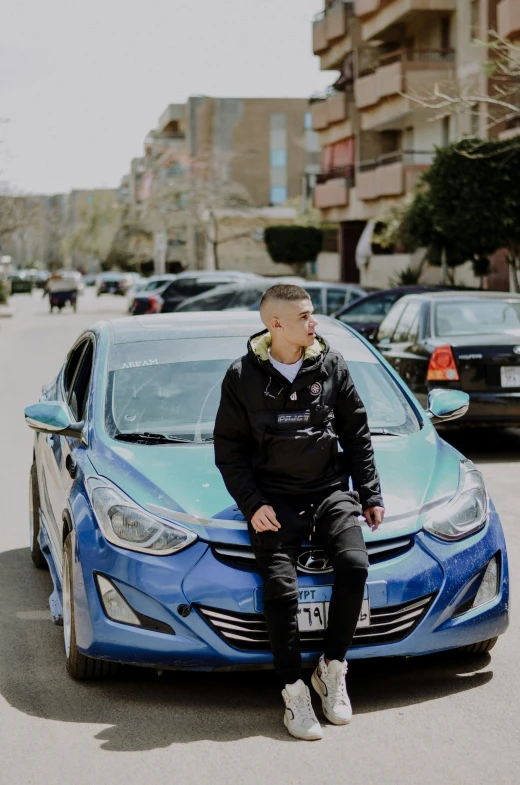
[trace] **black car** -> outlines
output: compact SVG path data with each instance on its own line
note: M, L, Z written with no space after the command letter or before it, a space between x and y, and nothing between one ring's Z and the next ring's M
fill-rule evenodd
M175 312L196 311L215 311L235 309L240 310L247 310L262 297L263 293L271 284L267 282L256 283L249 281L245 281L217 286L211 290L186 299L177 306Z
M414 285L391 288L373 292L359 299L336 311L333 315L338 319L366 337L370 340L374 337L381 322L394 304L403 296L414 293L434 291L441 291L448 287L421 285Z
M448 292L444 291L409 295L400 299L391 309L380 325L374 344L412 390L422 405L426 405L428 394L433 388L448 388L466 391L470 396L469 412L464 416L464 424L488 424L508 426L520 426L520 295L497 292Z
M220 285L229 284L242 281L261 280L260 276L232 271L194 271L178 274L174 280L153 291L143 291L137 292L130 307L130 312L135 315L173 312L184 300L209 291Z
M129 275L123 273L113 272L99 274L97 281L97 296L107 293L119 295L125 295L129 289L132 283L132 281Z

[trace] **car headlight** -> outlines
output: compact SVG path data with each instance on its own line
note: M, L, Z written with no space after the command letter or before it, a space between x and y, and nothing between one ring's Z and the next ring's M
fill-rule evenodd
M98 523L107 540L120 547L149 554L160 555L169 555L185 548L198 538L194 533L172 522L163 520L147 512L110 481L102 477L88 477L85 484L88 495Z
M465 460L460 463L459 485L455 496L451 501L434 511L426 520L423 525L424 529L434 536L441 539L451 541L462 539L475 533L484 527L488 516L488 500L483 477L471 461Z

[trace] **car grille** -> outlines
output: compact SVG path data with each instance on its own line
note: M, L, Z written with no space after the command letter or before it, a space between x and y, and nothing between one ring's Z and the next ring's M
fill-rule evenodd
M403 604L371 609L371 623L369 627L357 629L353 642L354 647L378 645L399 641L408 636L424 617L434 598L433 594ZM235 648L247 651L269 651L269 643L266 623L263 614L246 614L220 609L201 606L195 606L203 618L222 639ZM306 632L300 637L302 650L312 650L319 649L323 643L323 630L316 633Z
M370 565L394 558L413 548L414 539L411 535L387 540L367 543L367 549ZM255 557L250 546L221 545L214 545L212 549L216 558L232 567L256 571ZM317 550L315 545L310 542L309 546L302 547L302 552L306 550ZM319 572L332 572L331 568ZM297 570L303 573L302 569Z

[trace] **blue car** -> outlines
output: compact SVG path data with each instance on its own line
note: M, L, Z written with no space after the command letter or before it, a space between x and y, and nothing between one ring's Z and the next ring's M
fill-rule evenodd
M258 668L272 663L262 602L262 591L243 516L227 492L215 464L212 435L222 379L231 362L246 351L246 339L261 328L258 314L246 312L176 314L122 319L95 324L76 341L56 378L44 388L40 402L25 409L26 422L36 432L30 480L31 556L37 567L49 566L54 585L50 601L54 622L63 624L67 669L75 679L98 678L112 674L119 663L178 669ZM349 659L425 654L453 648L472 655L489 650L508 625L508 561L500 518L474 465L439 437L433 424L462 415L468 406L468 394L455 390L431 391L426 412L388 364L365 339L335 320L321 316L318 331L344 356L368 414L386 507L386 519L376 532L363 525L370 561L368 585ZM300 604L299 623L304 662L313 663L321 650L333 574L325 553L302 541L299 565Z

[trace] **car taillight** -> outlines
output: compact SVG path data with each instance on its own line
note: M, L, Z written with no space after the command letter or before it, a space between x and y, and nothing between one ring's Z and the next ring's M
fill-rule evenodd
M447 345L436 348L430 358L426 377L428 381L454 381L459 380L459 376L451 346Z
M156 313L159 311L159 306L158 299L153 296L148 298L148 308L146 312L147 314L151 314Z

